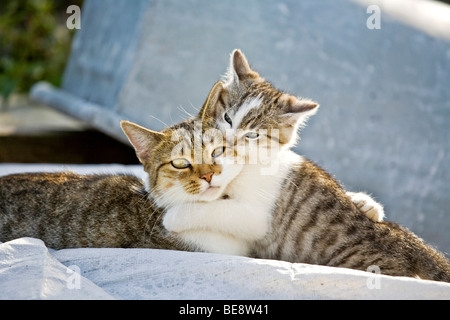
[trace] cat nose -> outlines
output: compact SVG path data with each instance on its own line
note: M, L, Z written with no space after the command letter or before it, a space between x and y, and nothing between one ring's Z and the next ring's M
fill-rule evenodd
M215 172L211 171L210 172L203 174L202 174L200 178L203 179L205 179L209 184L211 181L212 177L214 173Z

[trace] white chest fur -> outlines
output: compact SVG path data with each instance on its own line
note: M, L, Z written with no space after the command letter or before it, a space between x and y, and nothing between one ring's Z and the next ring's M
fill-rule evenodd
M201 202L173 207L166 212L163 222L164 226L170 231L175 232L186 241L194 244L204 250L210 252L238 255L247 255L252 242L261 239L270 231L273 208L278 198L281 185L286 178L293 161L298 162L301 158L289 151L285 151L280 156L277 170L270 170L258 164L252 165L245 165L241 172L227 187L225 192L230 198L206 202Z

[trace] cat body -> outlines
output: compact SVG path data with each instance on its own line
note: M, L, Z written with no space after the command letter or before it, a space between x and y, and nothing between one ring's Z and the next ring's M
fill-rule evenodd
M278 175L261 175L260 171L264 168L256 164L251 165L245 165L241 172L225 189L226 198L208 202L198 202L191 204L182 204L169 208L163 219L164 226L189 242L201 247L206 251L227 254L248 256L251 251L251 246L253 242L264 238L271 229L273 205L279 197L278 187L271 191L265 190L264 186L280 186L284 181L284 177L290 168L286 165L279 169Z
M360 212L339 184L323 170L307 159L299 158L297 163L292 167L280 192L283 196L277 200L276 208L273 213L272 229L267 236L254 244L252 256L288 261L356 269L366 271L375 265L381 273L387 275L417 277L426 279L450 282L450 265L443 255L424 243L421 239L406 229L390 222L382 222L374 223Z
M271 192L257 191L261 186L281 184L281 176L270 176L257 174L263 168L257 164L245 166L233 164L230 173L233 183L224 182L224 189L215 194L234 200L219 199L212 202L198 201L194 199L178 199L176 193L167 192L167 185L156 181L165 175L159 173L159 165L144 165L150 177L149 185L164 187L161 193L153 191L155 198L151 196L151 189L147 190L142 180L130 175L81 175L70 172L48 173L24 173L0 177L0 241L4 242L21 237L35 237L44 241L46 245L54 249L89 247L149 248L212 252L240 255L250 255L250 243L263 237L270 230L272 206L279 194ZM185 129L180 133L190 136L197 131L193 124L196 122L192 119L162 130L170 137L176 130ZM177 216L177 205L167 215L164 205L170 208L174 198L176 203L187 203L189 212L196 212L195 216L183 214ZM170 138L163 142L163 150L170 150L176 146L179 140ZM165 216L168 220L175 219L172 225L174 230L168 231L162 223ZM206 224L215 228L186 229L187 225ZM168 172L165 183L174 183L173 172ZM193 184L189 184L187 190L193 191ZM162 193L165 197L161 198L157 195ZM155 199L163 206L157 206ZM231 213L223 216L222 212Z
M233 140L238 131L225 134L216 128L217 120L205 115L203 110L213 113L223 88L219 81L211 91L198 118L192 119L157 132L123 120L121 125L130 142L135 148L139 159L149 173L151 195L157 205L166 210L162 220L164 227L188 243L208 252L237 255L249 255L252 243L265 237L271 228L272 215L281 185L284 181L295 155L286 148L281 152L269 152L261 161L249 158L256 151L256 144L242 145L242 152L230 145L229 139ZM257 97L242 104L242 108L232 115L234 119L244 120L244 116L262 102ZM217 150L221 150L220 154L213 156ZM265 145L266 149L271 149L271 145Z
M70 172L60 172L58 173L24 173L0 177L0 241L4 242L21 237L33 237L41 239L50 247L54 249L90 247L117 247L126 248L147 247L165 249L190 250L199 250L189 246L160 225L162 212L149 199L142 180L130 175L81 175Z
M260 239L249 239L245 250L251 249L251 255L256 257L366 270L371 267L376 267L385 275L417 277L426 279L450 282L450 265L445 256L427 245L418 236L392 222L373 223L352 201L349 194L328 174L310 161L288 150L297 140L297 128L303 125L307 119L317 111L317 104L309 100L292 96L277 90L251 69L242 53L238 50L233 52L228 75L224 85L218 83L213 89L212 101L203 107L201 114L205 126L214 126L226 136L227 148L237 148L253 144L255 148L247 147L243 157L248 160L256 150L271 149L270 160L278 163L278 167L289 170L276 170L271 174L277 176L276 183L269 182L258 187L267 194L276 194L275 201L264 209L272 208L266 221L271 221L268 232ZM210 222L216 220L226 222L223 216L236 215L242 225L248 226L239 214L247 214L236 205L237 214L228 210L216 210L211 205L209 212L213 218L196 219L197 213L188 206L181 206L177 216L191 223L176 224L177 219L163 220L166 228L178 233L206 230L210 232L224 232L224 225ZM233 235L239 223L233 223L228 230ZM233 201L233 195L223 200Z
M49 181L66 178L56 176L17 176L1 178L3 205L0 224L2 239L21 236L38 236L55 248L87 246L148 247L170 249L203 251L244 255L365 270L372 265L380 266L382 274L416 276L427 279L448 281L449 269L446 259L410 232L392 223L375 223L361 210L365 205L355 206L351 198L333 178L308 160L290 151L297 139L297 130L317 109L317 103L278 91L251 69L241 53L235 50L227 81L214 86L198 117L157 132L124 121L121 125L149 176L149 194L142 193L142 182L133 181L114 184L115 177L110 177L107 184L96 186L96 178L90 177L77 188L76 177L65 176L71 183L50 185ZM147 231L146 225L151 225L149 242L142 240L142 230ZM107 185L118 190L118 195L103 192ZM22 189L14 189L13 184L24 177ZM32 201L25 196L38 185ZM129 226L123 212L131 212ZM77 195L84 204L80 207L75 199ZM111 199L101 198L118 197L114 205ZM82 216L92 223L83 224ZM94 203L95 213L89 213Z
M122 128L129 138L145 168L149 168L150 186L150 194L155 203L166 210L162 220L165 227L187 243L199 248L203 251L237 255L249 255L249 244L264 237L269 230L271 223L271 207L278 194L262 194L255 191L262 185L270 185L281 182L282 178L278 176L262 176L256 173L260 169L258 165L243 165L234 161L236 156L230 148L216 157L211 156L214 151L222 148L226 143L220 132L216 141L212 140L207 130L212 126L204 126L196 119L192 119L158 132L155 132L129 122L121 122ZM186 166L174 167L174 161L186 161ZM214 88L210 95L214 95ZM197 142L202 145L196 147ZM196 150L201 156L195 154ZM145 152L152 149L151 153Z

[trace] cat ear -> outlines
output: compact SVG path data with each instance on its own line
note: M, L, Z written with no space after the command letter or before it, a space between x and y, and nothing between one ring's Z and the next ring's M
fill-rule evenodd
M210 119L214 120L215 118L223 112L225 107L221 99L221 95L224 90L223 84L221 81L217 81L211 90L200 112L200 116L202 121L206 121Z
M295 143L297 136L298 138L297 132L298 128L304 125L310 116L314 115L318 111L319 104L311 100L299 98L285 94L281 99L282 105L282 114L280 117L281 128L280 133L280 140L283 144L292 145Z
M149 160L152 149L165 137L163 133L158 132L150 130L131 122L127 121L121 121L120 124L122 129L130 142L134 148L137 156L141 163L145 163Z
M245 56L239 49L235 49L231 54L230 60L230 64L226 75L225 76L225 82L227 87L234 85L239 86L240 82L248 80L255 80L260 78L259 74L251 68Z
M231 58L231 62L234 70L239 80L242 81L250 78L251 79L255 79L259 77L259 74L253 70L251 68L245 56L239 49L235 49L232 53Z
M316 113L320 104L308 99L299 98L289 95L285 94L281 97L280 101L283 105L282 109L283 111L282 118L284 123L289 125L298 126L304 123L308 118Z

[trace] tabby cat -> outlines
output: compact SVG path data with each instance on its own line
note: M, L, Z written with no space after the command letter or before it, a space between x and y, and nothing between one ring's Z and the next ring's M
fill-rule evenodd
M138 152L138 156L143 162L153 184L152 197L146 190L142 181L132 175L81 175L69 172L53 173L24 173L0 177L0 241L7 241L20 237L35 237L43 240L47 246L55 249L87 247L137 247L244 254L248 254L248 247L244 251L238 240L227 235L226 223L220 224L220 232L203 232L204 237L213 237L213 245L204 246L192 238L194 233L186 232L182 235L168 231L162 224L164 209L174 204L190 203L198 209L197 215L206 214L211 210L207 206L200 212L201 201L208 201L217 198L229 198L229 194L240 194L239 189L247 186L249 181L241 171L243 165L207 164L214 158L216 162L224 161L221 152L227 154L233 149L223 149L223 135L214 135L193 119L191 119L156 133L148 135L142 142L148 148ZM175 185L187 178L178 171L186 164L180 157L197 141L184 140L187 145L184 150L175 147L180 145L176 140L181 137L200 138L199 154L206 154L195 167L199 176L194 176L185 187L188 192L198 193L196 180L209 182L215 172L214 183L219 182L222 187L217 189L213 188L199 196L195 196L190 199L187 194L179 192L182 187L169 190L169 184ZM359 207L375 220L381 219L383 214L382 208L368 196L361 193L352 195ZM263 236L262 232L267 230L259 228L262 220L256 219L257 224L241 225L240 236L247 242ZM248 220L259 216L258 206L240 201L240 209L247 208ZM234 182L234 190L223 191L230 180L246 182L240 184ZM205 106L213 105L211 101L218 92L213 90ZM121 126L129 131L139 126L128 125L125 121ZM162 167L158 164L164 161L171 162L170 166ZM183 153L171 159L172 151L177 151ZM248 177L255 176L248 167L246 171ZM159 148L151 144L161 139ZM189 225L191 221L180 219L182 223ZM217 203L234 203L218 199ZM242 179L233 179L239 173ZM217 179L218 172L222 172L221 178ZM139 140L133 140L134 144L139 145ZM218 208L213 200L213 208ZM239 217L234 217L240 224ZM156 198L158 205L154 204Z
M242 186L221 199L224 204L213 210L199 214L196 207L191 204L182 206L170 216L170 208L163 221L166 228L179 234L188 233L194 238L197 231L224 232L223 224L227 224L230 234L250 235L254 242L240 244L255 257L365 270L376 265L385 275L417 277L426 279L450 282L450 265L444 255L425 244L423 240L399 225L389 222L374 223L360 212L343 189L330 175L313 163L289 150L297 138L297 130L317 109L317 104L309 100L295 97L277 90L250 67L243 54L237 50L232 53L229 71L224 86L219 82L213 89L211 102L201 110L203 124L207 127L213 125L226 136L227 148L244 149L246 153L240 156L248 160L255 150L271 149L270 160L278 162L276 173L263 174L260 166L256 165L260 173L251 177L257 182L248 184L249 192ZM259 204L253 199L239 199L243 189L246 195L261 194L271 203L262 203L263 209L271 208L270 214L263 214L264 210L258 210L259 215L247 219L245 208L231 210L224 205L235 198L253 206ZM210 240L200 235L195 240L201 242ZM247 232L245 228L255 228L254 232ZM242 172L253 165L245 164ZM228 216L235 224L227 221ZM264 223L257 223L258 218ZM241 178L241 173L235 179Z
M249 255L252 243L265 237L271 228L272 207L278 196L277 192L271 191L282 182L290 166L282 161L273 173L260 174L278 160L278 154L273 151L273 157L268 156L266 166L260 161L252 162L248 154L229 145L228 139L234 140L233 135L227 136L215 128L216 124L215 119L205 116L205 109L213 112L223 88L222 83L218 82L211 91L204 105L199 119L193 119L158 132L153 131L127 121L121 123L122 128L136 150L137 156L149 174L151 195L157 206L166 209L163 219L163 225L186 242L205 251L219 253L239 255ZM378 205L365 194L354 194L362 208L372 202L371 209ZM380 218L383 213L381 208L379 215L369 216Z
M47 246L55 249L89 247L143 247L192 251L198 249L188 245L161 226L162 211L157 209L149 198L142 181L132 175L81 175L70 172L58 173L24 173L0 177L0 241L4 242L21 237L34 237L43 240Z

